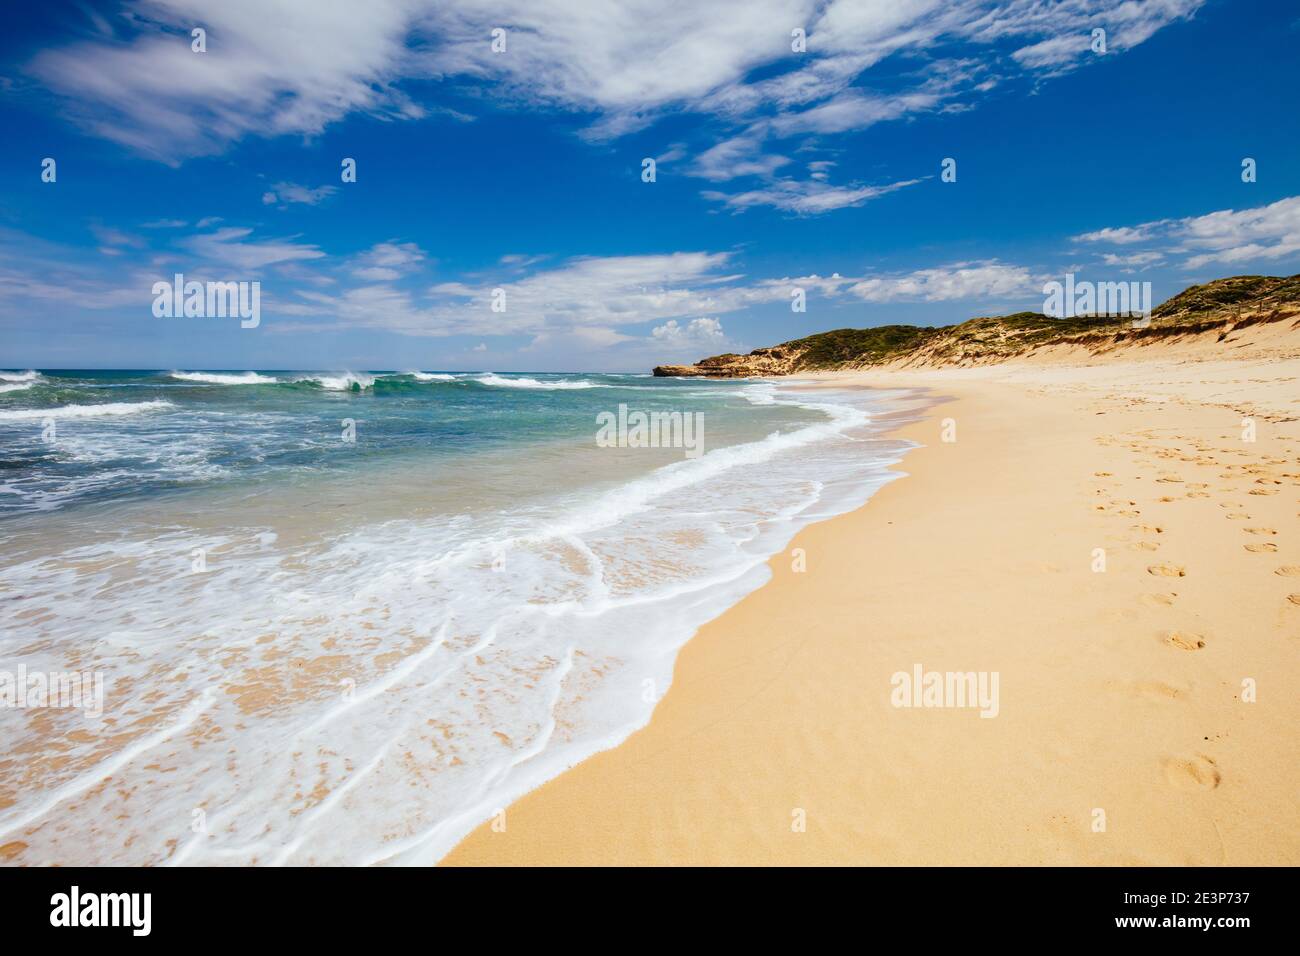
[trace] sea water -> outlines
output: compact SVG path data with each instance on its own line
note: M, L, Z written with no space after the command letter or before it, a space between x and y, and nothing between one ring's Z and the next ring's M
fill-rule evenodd
M806 523L852 509L891 478L907 443L883 438L879 415L908 397L900 393L752 382L659 379L641 375L372 372L15 371L0 372L0 671L85 673L103 677L103 714L62 707L0 707L0 841L10 862L82 864L419 864L435 862L473 828L526 792L644 725L669 686L675 653L697 628L767 580L766 562ZM598 445L598 421L623 405L638 411L700 415L707 426L704 451Z

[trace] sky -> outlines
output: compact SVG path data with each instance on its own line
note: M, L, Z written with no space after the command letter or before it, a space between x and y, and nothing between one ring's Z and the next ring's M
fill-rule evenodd
M1150 281L1156 303L1195 283L1231 275L1300 273L1300 8L1291 0L623 0L147 0L50 3L8 9L0 55L0 367L632 371L778 343L822 330L901 323L936 325L1043 306L1046 281ZM253 329L228 316L155 316L153 285L179 273L192 282L259 282L261 322ZM792 310L792 290L803 289L806 311ZM355 160L356 181L344 182L343 160Z

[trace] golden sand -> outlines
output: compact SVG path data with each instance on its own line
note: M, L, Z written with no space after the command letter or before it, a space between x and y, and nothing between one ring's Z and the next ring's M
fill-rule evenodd
M909 476L888 485L857 511L805 529L790 545L806 552L806 572L796 573L789 550L771 560L772 581L699 631L678 656L674 681L646 728L526 796L508 809L504 833L483 825L446 858L445 864L1300 864L1298 724L1300 657L1300 365L1293 331L1272 329L1231 347L1209 340L1100 360L1065 353L1010 367L855 374L863 385L930 387L942 402L899 433L922 444L898 466ZM891 676L918 666L928 671L997 673L999 714L987 720L972 708L892 707Z

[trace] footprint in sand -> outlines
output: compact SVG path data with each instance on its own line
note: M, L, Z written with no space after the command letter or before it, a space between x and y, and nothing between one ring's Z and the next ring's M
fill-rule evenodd
M1277 494L1277 489L1267 489L1262 488L1249 491L1249 495L1262 496L1273 495Z
M1164 762L1164 773L1170 784L1181 790L1212 790L1220 786L1222 775L1213 759L1202 754L1191 758L1167 758Z
M1154 551L1159 548L1159 544L1155 542L1141 541L1133 543L1130 547L1135 550Z
M1159 593L1142 595L1141 600L1143 604L1152 607L1160 607L1172 605L1177 596L1175 592Z
M1248 514L1242 513L1236 513L1227 515L1228 520L1248 520L1252 517Z
M1162 637L1163 643L1181 650L1190 651L1200 650L1206 646L1206 641L1201 635L1184 631L1168 631Z
M1292 577L1300 577L1300 565L1285 565L1276 569L1274 573L1279 576Z
M1164 564L1154 565L1148 567L1148 573L1155 576L1174 577L1182 577L1186 575L1185 569L1179 566Z
M1263 552L1276 552L1278 547L1275 543L1269 542L1264 542L1260 543L1254 543L1243 545L1247 551L1256 553Z
M1276 535L1277 531L1270 528L1252 527L1242 529L1247 533L1257 535Z
M1287 595L1287 600L1291 603L1295 605L1300 606L1300 593L1295 593Z
M1161 681L1154 680L1150 681L1138 681L1130 685L1131 691L1137 696L1155 699L1180 699L1184 693L1183 689Z

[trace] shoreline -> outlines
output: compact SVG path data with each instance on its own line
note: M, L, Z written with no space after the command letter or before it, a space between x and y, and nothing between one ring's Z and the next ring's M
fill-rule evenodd
M1284 689L1299 675L1294 650L1300 612L1295 523L1297 428L1285 407L1299 363L1288 355L1251 362L1116 362L1101 366L1029 365L944 371L849 373L827 376L833 384L933 388L941 402L888 436L919 442L896 467L907 477L886 484L860 509L804 528L771 564L772 580L699 630L678 654L672 683L646 727L526 795L508 808L504 833L480 825L441 864L1293 864L1300 859L1300 835L1291 798L1300 786L1291 734L1298 709ZM891 707L891 676L919 664L927 671L997 673L1001 704L995 720L968 709ZM1243 409L1261 415L1256 444L1234 441ZM939 441L943 419L956 419L956 442ZM806 552L806 572L791 569L794 548ZM1247 680L1255 680L1256 702L1240 701ZM1105 572L1095 571L1097 547L1105 551Z

